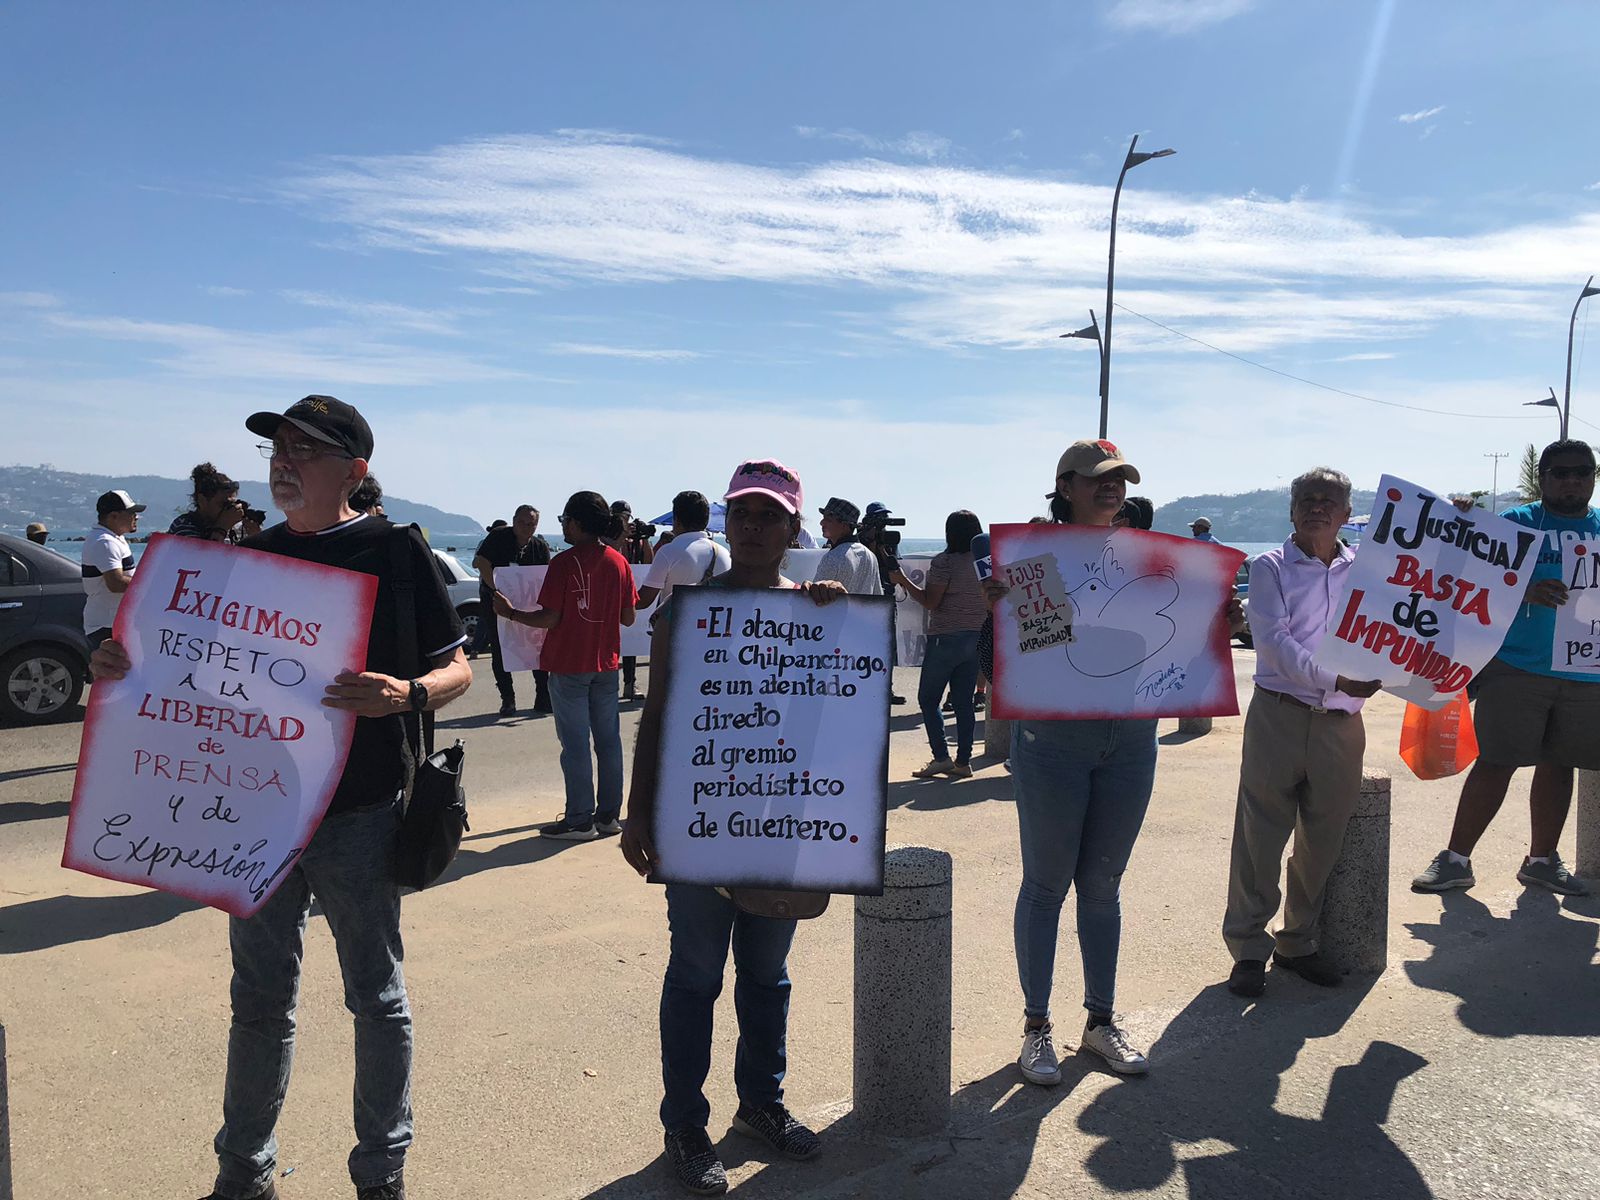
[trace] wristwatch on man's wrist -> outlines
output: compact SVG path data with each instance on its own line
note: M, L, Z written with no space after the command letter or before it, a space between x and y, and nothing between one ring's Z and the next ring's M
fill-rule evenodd
M427 708L429 697L428 689L418 680L410 680L409 685L409 706L412 711L421 712Z

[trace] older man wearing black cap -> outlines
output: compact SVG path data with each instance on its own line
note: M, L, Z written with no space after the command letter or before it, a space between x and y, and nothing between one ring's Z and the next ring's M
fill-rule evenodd
M87 598L84 610L84 626L91 648L97 647L109 637L123 595L131 583L134 571L134 559L127 538L137 529L138 515L146 510L145 504L136 503L128 492L118 489L103 493L97 500L97 523L85 539L82 551L82 575Z
M347 1006L355 1016L355 1145L348 1162L358 1200L404 1200L403 1167L413 1131L410 1098L412 1023L403 975L398 886L391 867L411 761L404 716L440 708L466 691L471 681L462 629L420 533L352 510L348 499L367 473L375 441L367 422L355 408L329 396L312 395L279 413L255 413L245 426L265 439L273 501L287 520L243 542L246 548L373 575L378 579L365 670L343 672L330 681L323 704L359 715L345 767L322 823L275 893L252 918L230 918L232 1020L223 1098L223 1124L214 1141L220 1168L210 1200L273 1200L277 1160L275 1130L290 1076L304 932L313 892L326 916L337 947ZM95 678L120 678L132 666L124 647L108 639L90 660Z

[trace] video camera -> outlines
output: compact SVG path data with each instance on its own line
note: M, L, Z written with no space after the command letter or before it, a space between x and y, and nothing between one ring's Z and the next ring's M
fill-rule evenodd
M870 513L862 520L859 530L861 540L890 549L898 549L902 536L898 529L888 527L903 527L906 523L906 519L894 517L886 513Z

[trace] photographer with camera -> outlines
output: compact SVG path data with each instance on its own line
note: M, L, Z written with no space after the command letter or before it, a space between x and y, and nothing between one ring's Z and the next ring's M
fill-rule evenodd
M898 666L898 635L896 585L893 577L899 570L899 548L901 537L898 527L903 527L906 523L903 518L894 518L890 510L881 502L870 502L861 520L857 535L861 543L869 549L878 561L882 592L891 599L892 627L896 632L891 644L891 667ZM907 699L894 691L891 685L891 704L904 705Z
M239 484L207 462L197 465L191 472L192 490L190 510L180 514L171 524L167 532L172 535L197 538L235 545L245 538L259 533L265 521L265 511L250 508L238 498Z
M611 521L604 542L619 553L629 565L648 565L654 561L654 552L650 540L656 536L657 526L633 518L630 502L618 499L610 505ZM636 689L636 656L626 656L621 659L624 703L642 700Z

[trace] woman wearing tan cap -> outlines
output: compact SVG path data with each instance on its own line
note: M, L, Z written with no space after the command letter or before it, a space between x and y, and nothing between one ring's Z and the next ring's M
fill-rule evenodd
M1025 1025L1019 1067L1029 1083L1057 1085L1062 1078L1049 1013L1061 909L1069 889L1077 893L1077 933L1085 983L1084 1005L1088 1015L1080 1046L1101 1056L1114 1072L1144 1074L1148 1061L1113 1020L1113 1004L1121 928L1120 885L1151 796L1156 762L1156 719L1025 720L1014 723L1011 756L1020 829L1023 875L1014 917L1016 955L1025 1004ZM1108 440L1083 440L1070 446L1058 462L1050 513L1055 523L1111 527L1123 509L1128 484L1141 482L1140 474ZM1005 585L992 580L984 586L990 602L1007 592ZM1229 619L1242 624L1243 612L1234 600Z

